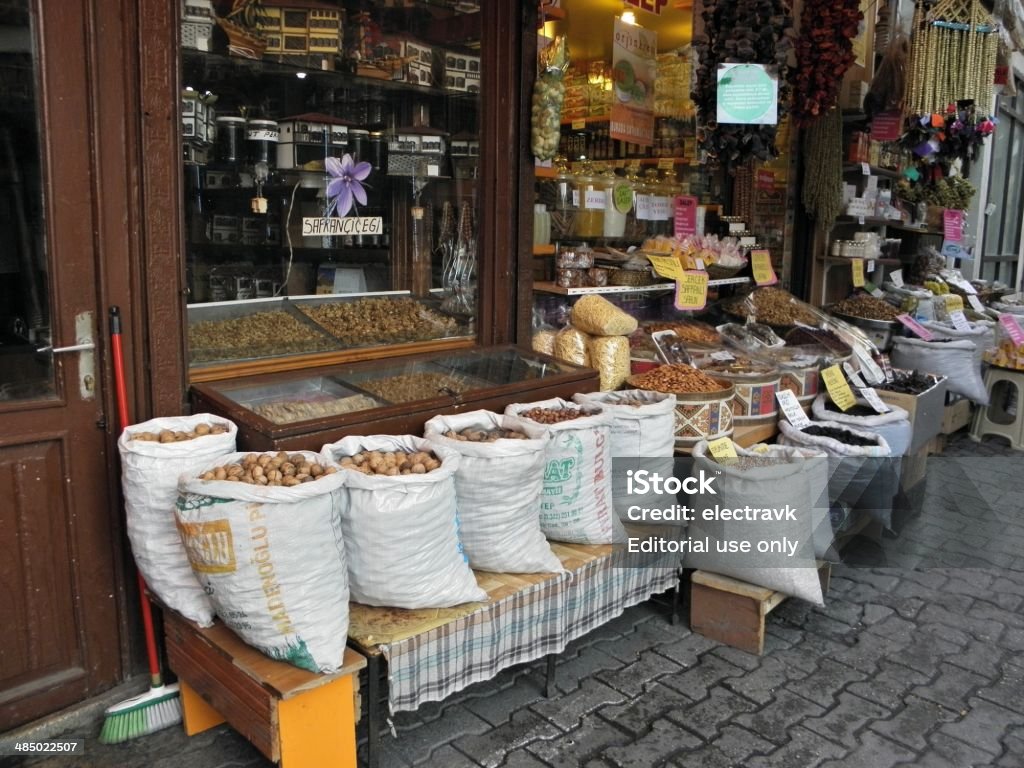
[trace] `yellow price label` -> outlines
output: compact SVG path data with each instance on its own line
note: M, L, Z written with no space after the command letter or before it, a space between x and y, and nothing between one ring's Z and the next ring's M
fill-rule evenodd
M856 403L856 398L845 377L840 367L836 364L821 371L820 375L832 400L841 410L845 412Z
M586 119L577 119L572 121L571 126L571 130L581 130L585 129L586 123Z
M708 443L708 449L712 456L719 459L732 458L738 458L733 441L728 437L724 437Z
M678 280L683 277L684 271L679 259L674 256L662 256L648 255L647 257L657 274L670 280Z
M864 287L865 285L864 259L855 258L851 262L852 277L853 287Z
M660 170L672 170L676 161L672 158L663 158L658 160L657 167Z
M955 294L948 294L942 297L945 304L946 313L950 313L964 310L963 298L959 295Z
M750 252L754 279L757 285L769 285L777 283L778 279L776 275L771 261L770 252L767 250L758 249Z
M674 305L677 310L699 310L704 308L707 302L708 282L708 273L701 271L686 271L676 282L676 289Z

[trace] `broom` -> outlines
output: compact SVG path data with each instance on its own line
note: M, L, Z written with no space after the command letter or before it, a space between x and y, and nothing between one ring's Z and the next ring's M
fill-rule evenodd
M182 716L178 684L164 685L158 658L151 606L147 596L146 586L141 573L137 571L138 585L151 681L150 690L109 707L105 712L105 720L98 740L104 744L117 744L151 733L181 722ZM127 391L125 384L123 348L121 342L121 321L119 307L110 308L111 347L116 399L120 426L123 431L129 424Z

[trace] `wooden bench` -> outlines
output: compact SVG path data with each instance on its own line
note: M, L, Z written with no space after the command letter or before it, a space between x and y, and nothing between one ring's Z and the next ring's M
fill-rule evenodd
M330 675L316 674L270 658L246 644L218 620L210 629L203 629L170 610L163 611L167 651L170 665L179 678L185 732L191 736L225 722L247 738L261 753L284 768L353 768L357 767L355 725L358 719L358 672L366 666L366 659L351 648L346 648L342 669Z
M694 632L722 643L756 655L763 654L766 616L787 598L785 594L722 575L698 570L691 575L690 608L691 628ZM818 573L823 594L827 593L830 575L830 564L819 563Z

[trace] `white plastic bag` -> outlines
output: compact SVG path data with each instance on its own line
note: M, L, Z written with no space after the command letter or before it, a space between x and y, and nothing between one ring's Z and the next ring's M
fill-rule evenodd
M389 476L367 475L351 470L344 470L349 505L343 519L343 530L347 549L352 599L363 604L414 609L448 607L463 603L487 600L487 595L478 585L464 553L460 539L454 476L461 456L454 451L414 436L352 436L322 447L322 452L336 461L366 451L433 451L442 464L439 468L424 474Z
M908 412L896 405L887 405L891 409L886 413L880 414L873 411L869 414L856 415L828 408L827 403L829 399L827 393L820 393L812 405L812 413L815 420L822 421L831 421L852 426L863 431L874 432L882 436L889 446L892 457L904 456L908 452L913 432ZM858 397L856 403L863 408L870 409L870 404L865 400Z
M122 432L118 442L122 471L122 486L126 510L127 531L136 563L148 587L164 604L203 627L211 626L214 616L214 609L192 571L175 523L175 506L178 494L178 481L181 474L198 475L198 470L214 459L235 451L237 428L235 424L223 418L207 414L197 414L192 416L158 418L130 426ZM135 435L147 432L157 434L164 430L190 432L201 423L226 427L226 432L214 435L206 435L185 441L164 443L133 439Z
M710 552L687 553L685 565L729 576L822 605L823 598L814 555L813 528L817 499L813 497L812 488L817 479L811 470L812 459L793 449L776 446L771 450L754 453L737 446L736 451L742 463L744 457L767 457L776 462L766 466L735 466L717 461L710 456L707 441L700 441L693 449L693 473L703 472L716 478L715 493L690 496L691 504L696 511L688 532L692 541L706 538L712 543ZM742 509L747 508L777 510L781 519L763 520L705 520L704 509ZM720 554L717 550L718 542L749 542L751 553ZM769 544L784 542L795 547L793 552L770 554L757 551L759 543Z
M238 482L202 480L191 474L181 476L176 511L179 530L193 569L208 594L220 618L246 642L271 657L314 672L330 673L341 667L347 638L349 591L341 521L346 499L343 488L345 474L332 465L336 472L295 486L259 486ZM247 453L237 453L207 462L200 472L242 460ZM328 463L316 453L295 451L311 462Z
M533 408L577 408L588 414L576 419L543 426L551 435L545 455L544 486L540 506L541 527L547 539L584 544L609 544L618 538L618 519L614 516L611 488L612 461L611 448L611 418L599 405L587 404L578 406L558 398L533 403L509 405L504 413L517 417Z
M517 573L560 572L564 570L561 562L551 550L541 530L538 511L543 482L545 451L551 435L535 423L482 410L455 415L434 417L425 424L424 434L427 441L460 454L461 458L454 479L463 546L473 568L487 571ZM492 442L463 441L444 437L448 433L471 429L512 429L526 434L529 439L499 439Z
M891 354L891 361L894 368L937 374L948 377L948 390L962 395L980 405L988 405L989 397L981 375L974 342L967 340L928 342L915 338L902 337L894 339Z

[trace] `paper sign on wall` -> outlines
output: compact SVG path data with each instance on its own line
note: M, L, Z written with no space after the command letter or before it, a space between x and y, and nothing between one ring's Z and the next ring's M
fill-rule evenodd
M718 65L717 78L717 122L721 124L737 124L776 125L778 121L778 77L769 73L764 65L727 63Z
M777 283L778 279L774 271L769 250L752 250L750 254L751 259L754 279L757 285L771 285Z
M839 365L835 364L821 371L820 375L833 402L844 412L856 403L856 399Z
M654 139L654 98L657 69L657 34L651 30L628 24L616 18L614 24L612 57L613 95L609 126L609 134L612 139L629 142L652 147Z
M904 313L897 316L897 320L900 322L918 337L925 341L931 341L935 338L932 333L915 320L908 314Z
M851 261L852 282L854 287L864 287L865 283L864 260L862 259L856 258Z
M708 280L708 274L705 272L689 270L684 272L682 276L676 280L676 289L674 305L677 310L699 310L704 308L707 302Z

